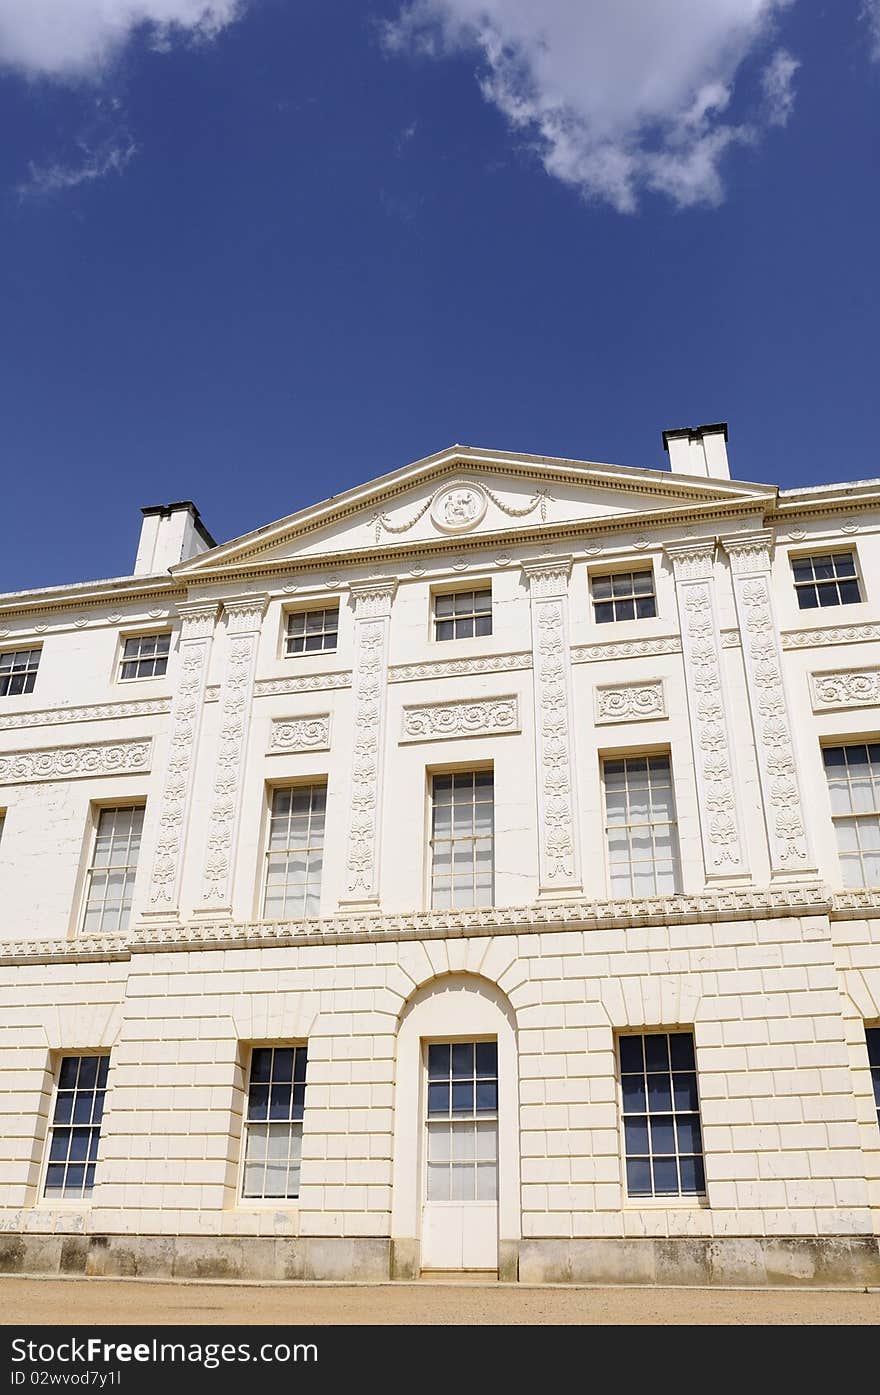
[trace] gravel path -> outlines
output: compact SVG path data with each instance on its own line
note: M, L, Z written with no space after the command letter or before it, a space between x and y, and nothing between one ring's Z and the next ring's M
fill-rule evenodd
M712 1324L739 1325L880 1324L880 1291L732 1289L536 1287L497 1284L437 1283L348 1285L204 1283L114 1279L8 1277L0 1277L0 1324L60 1324L265 1324L269 1325L370 1324L494 1324L679 1325Z

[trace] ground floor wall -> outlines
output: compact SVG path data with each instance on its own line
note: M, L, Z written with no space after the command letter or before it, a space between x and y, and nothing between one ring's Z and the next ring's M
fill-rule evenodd
M880 1020L880 920L833 922L819 913L630 928L530 930L255 947L247 944L177 950L147 943L115 961L14 963L2 968L0 1268L25 1272L150 1273L192 1277L355 1278L413 1277L424 1267L424 1040L498 1040L498 1269L501 1277L555 1282L880 1283L880 1139L864 1027ZM680 1030L694 1033L706 1194L669 1201L630 1198L626 1190L617 1039L620 1033ZM246 1202L241 1197L240 1166L249 1054L255 1043L308 1043L300 1193L297 1202ZM45 1200L42 1185L58 1058L85 1051L109 1051L110 1067L95 1186L89 1204Z

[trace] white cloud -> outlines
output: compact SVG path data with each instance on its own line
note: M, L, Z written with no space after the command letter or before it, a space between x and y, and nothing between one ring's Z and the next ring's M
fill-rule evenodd
M395 21L385 26L384 39L390 52L415 52L436 58L469 51L480 56L482 94L536 147L548 173L577 188L585 197L604 199L621 211L632 212L646 188L664 193L680 206L719 202L724 195L720 170L722 155L731 145L755 142L766 124L784 124L791 112L796 61L780 49L764 77L764 109L735 122L726 118L738 69L771 32L774 16L793 0L563 0L408 0Z
M107 143L97 149L90 149L85 143L80 146L80 159L75 163L66 164L55 162L42 166L31 163L29 167L29 178L16 186L16 192L22 198L36 197L52 195L101 178L111 173L121 174L136 153L137 148L133 140L127 138L121 141Z
M880 63L880 0L863 0L861 14L867 26L871 45L871 58Z
M99 77L139 27L148 26L153 46L166 47L176 33L197 38L211 38L238 16L247 0L0 0L0 65L19 70L32 77L49 77L71 80Z

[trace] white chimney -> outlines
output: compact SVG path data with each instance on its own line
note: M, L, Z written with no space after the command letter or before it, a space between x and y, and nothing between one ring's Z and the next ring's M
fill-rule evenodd
M217 544L202 522L198 510L192 501L180 501L161 506L142 507L143 521L133 575L149 575L166 571L174 565L208 550Z
M663 431L663 444L670 457L670 468L673 473L721 479L731 479L726 447L728 436L727 422Z

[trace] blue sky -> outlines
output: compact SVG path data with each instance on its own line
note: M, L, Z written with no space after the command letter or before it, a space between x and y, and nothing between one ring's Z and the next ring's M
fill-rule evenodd
M453 443L663 468L662 428L728 419L732 474L789 486L877 476L880 7L872 0L525 0L331 0L0 0L0 176L3 528L0 590L129 572L144 505L191 497L221 541Z

